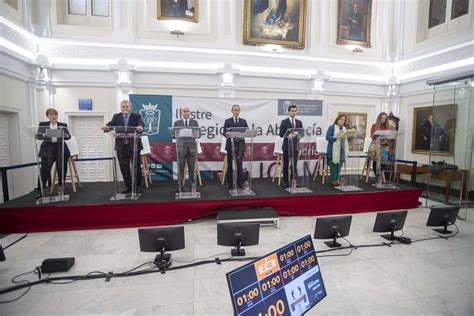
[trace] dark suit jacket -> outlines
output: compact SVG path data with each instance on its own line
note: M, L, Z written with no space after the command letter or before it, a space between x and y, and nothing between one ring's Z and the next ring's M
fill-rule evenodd
M190 118L189 120L188 118L188 126L191 127L199 127L199 126L198 122L194 119ZM183 127L185 126L184 121L184 119L179 119L174 122L173 127Z
M127 127L135 127L139 126L144 127L140 114L134 113L133 112L129 114L128 124ZM112 127L121 126L125 126L124 118L122 113L115 113L111 121L106 124L106 126ZM118 150L117 151L121 150L125 143L125 139L123 138L117 138L115 144L115 150ZM137 151L140 152L143 148L142 143L140 137L138 137L138 146ZM134 143L130 142L129 144L131 145Z
M286 132L287 132L288 129L292 128L290 119L289 118L285 118L287 119L282 120L280 125L279 136L283 138L285 139L284 140L282 146L282 150L287 151L288 149L288 138L284 138ZM301 121L295 118L295 128L303 128L303 125Z
M185 18L187 17L185 13L188 8L188 0L177 0L177 2L176 2L172 0L161 0L161 9L162 15L167 16L169 16L177 18Z
M40 122L36 136L36 139L43 140L42 144L41 144L38 156L42 158L47 158L49 153L52 148L59 150L62 143L59 139L56 143L52 143L50 138L43 137L43 134L45 134L47 129L51 126L49 121L44 122ZM59 122L57 122L58 127L62 127L64 132L64 139L67 140L71 138L70 134L67 127L67 124ZM64 143L64 154L65 158L69 157L70 153L68 147L66 143Z
M184 147L180 149L184 151L182 152L186 152L186 149L194 150L195 152L196 148L196 139L191 137L183 137L181 140L181 145L182 143ZM199 126L198 122L194 119L190 118L189 120L188 118L188 126L191 127L199 127ZM176 121L175 121L173 125L173 127L183 127L185 126L184 121L184 119L180 119ZM173 137L174 139L174 134Z
M225 120L224 127L224 134L227 133L228 129L227 131L228 128L237 127L248 127L248 125L245 119L239 117L239 122L240 123L236 124L233 117L230 118ZM227 138L226 143L226 151L231 151L231 139L229 138ZM242 144L245 144L245 140L243 139L239 141L241 145ZM234 146L235 144L235 139L234 141Z

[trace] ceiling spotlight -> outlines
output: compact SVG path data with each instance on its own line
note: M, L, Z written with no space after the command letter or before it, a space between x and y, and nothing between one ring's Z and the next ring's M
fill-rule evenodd
M181 34L183 36L186 34L180 30L175 30L170 32L172 35L176 35L178 38Z
M360 53L364 51L359 47L355 47L352 52L355 53Z

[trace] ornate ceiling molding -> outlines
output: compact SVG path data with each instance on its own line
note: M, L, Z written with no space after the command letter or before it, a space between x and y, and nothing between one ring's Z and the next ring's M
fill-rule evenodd
M155 78L170 73L186 76L195 74L221 76L220 69L229 64L238 74L239 79L234 81L244 89L253 89L252 85L247 87L245 82L253 82L252 78L262 81L267 81L272 78L281 78L289 80L287 83L303 81L308 87L288 89L299 93L303 91L310 93L314 77L319 71L324 70L327 82L384 86L394 77L397 82L403 84L448 72L456 71L472 66L473 62L469 63L474 45L474 41L468 42L446 49L393 63L378 61L369 61L314 57L293 51L276 52L250 51L245 47L239 50L192 47L165 47L156 45L120 44L78 41L63 39L40 38L0 16L0 25L2 37L1 48L5 54L22 60L29 59L30 66L37 64L36 57L42 56L49 61L49 68L67 70L83 70L85 75L93 75L94 71L115 72L124 62L129 66L127 70L137 73L152 73ZM71 80L52 77L54 84L69 84ZM448 65L452 62L458 62L451 65L458 69L435 69L439 66ZM77 84L85 84L87 77L80 81L76 80ZM100 83L108 85L112 84L106 79ZM15 72L14 64L8 72ZM90 77L89 82L96 82L94 77ZM140 84L147 85L143 80ZM17 73L24 71L19 69Z

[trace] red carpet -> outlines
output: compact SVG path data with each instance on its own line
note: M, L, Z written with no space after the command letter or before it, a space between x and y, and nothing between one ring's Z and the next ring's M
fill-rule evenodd
M280 215L299 216L310 216L370 212L389 210L417 208L420 195L423 190L417 189L378 192L333 194L329 195L302 195L286 197L245 199L237 200L218 200L150 203L86 205L80 206L56 206L52 205L39 207L21 208L0 208L0 233L16 233L117 228L175 224L191 219L195 219L215 214L221 208L252 207L273 207Z

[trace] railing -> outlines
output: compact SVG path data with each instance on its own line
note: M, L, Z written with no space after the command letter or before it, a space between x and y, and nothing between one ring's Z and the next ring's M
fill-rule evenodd
M9 201L9 197L8 176L8 171L11 170L24 168L38 165L35 161L34 163L30 163L8 166L6 166L0 167L0 173L2 180L3 201L5 202ZM75 162L90 161L112 160L115 160L115 157L106 157L102 158L88 158L74 159Z

